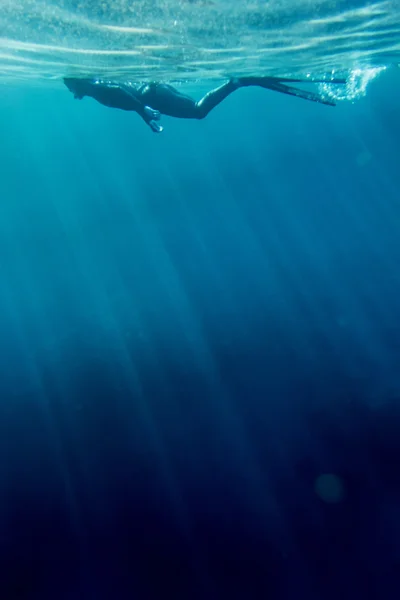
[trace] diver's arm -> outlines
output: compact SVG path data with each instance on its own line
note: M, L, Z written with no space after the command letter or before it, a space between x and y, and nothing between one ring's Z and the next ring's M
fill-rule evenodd
M142 116L143 116L144 112L145 105L141 100L139 95L134 88L133 88L128 84L118 84L118 88L126 94L130 98L131 106L132 104L132 109Z
M133 102L133 108L151 128L153 132L159 133L163 131L163 127L156 122L160 120L160 112L151 108L143 103L135 92L135 90L130 88L130 85L123 84L119 86L130 98Z

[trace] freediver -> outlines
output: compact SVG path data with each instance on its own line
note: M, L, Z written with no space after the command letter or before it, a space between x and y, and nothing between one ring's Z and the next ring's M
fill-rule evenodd
M318 94L287 85L289 83L315 83L342 84L346 83L346 79L309 80L268 77L247 76L230 79L220 86L210 91L198 101L187 95L183 94L172 86L167 84L154 82L146 84L126 83L96 79L64 78L64 83L77 100L86 96L91 97L103 105L128 111L135 111L148 124L153 131L159 133L164 129L159 123L161 115L185 119L202 119L228 96L237 89L253 86L260 87L312 101L328 105L335 106L333 101Z

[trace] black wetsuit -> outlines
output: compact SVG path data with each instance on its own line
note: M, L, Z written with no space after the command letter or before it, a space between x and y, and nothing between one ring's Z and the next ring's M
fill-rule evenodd
M271 77L243 77L232 79L209 92L198 101L180 92L170 85L159 83L139 84L129 83L121 83L104 80L65 78L64 83L76 98L80 99L85 96L89 96L106 106L124 110L137 112L150 127L156 132L163 131L158 122L161 114L177 118L196 119L203 119L221 102L234 91L242 87L257 86L309 100L335 106L333 101L318 94L286 85L293 82L316 83L321 81L307 81L296 79L283 79ZM326 80L326 83L346 83L343 79Z

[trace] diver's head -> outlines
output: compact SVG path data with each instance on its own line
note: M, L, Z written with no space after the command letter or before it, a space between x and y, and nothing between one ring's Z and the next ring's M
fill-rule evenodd
M64 82L67 88L73 93L75 98L82 99L86 94L85 90L85 86L86 80L82 79L70 78L64 78Z

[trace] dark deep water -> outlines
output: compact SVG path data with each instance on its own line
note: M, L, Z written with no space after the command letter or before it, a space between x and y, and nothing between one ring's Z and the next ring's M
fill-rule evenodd
M399 73L387 73L371 85L366 98L333 109L259 90L243 90L232 96L203 122L182 122L164 119L165 133L155 137L136 116L105 109L90 100L74 101L65 89L3 87L1 91L0 318L0 540L0 600L150 599L155 598L194 599L399 599L400 585L400 270ZM320 490L322 474L335 474L340 485L331 502Z

